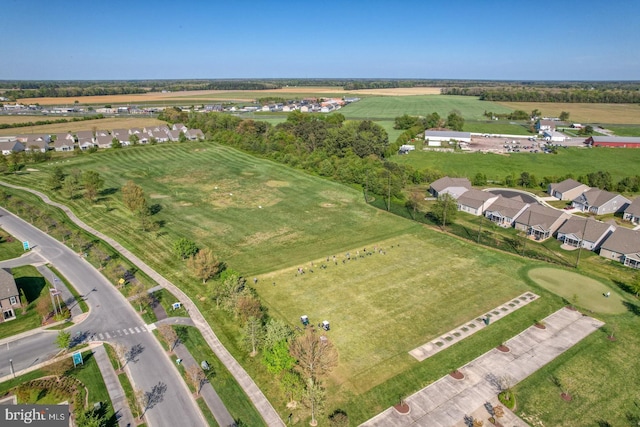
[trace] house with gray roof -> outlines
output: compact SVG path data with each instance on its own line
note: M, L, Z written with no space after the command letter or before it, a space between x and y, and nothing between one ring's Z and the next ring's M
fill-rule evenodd
M456 199L465 192L471 189L471 182L466 178L451 178L446 176L435 181L430 184L429 192L435 197L439 197L443 194L449 194Z
M94 139L92 138L80 138L78 141L78 147L82 150L84 151L92 148L95 147Z
M606 223L590 218L585 218L572 215L565 223L561 225L557 232L557 239L566 245L574 247L581 247L593 251L598 250L601 243L611 235L616 229L615 225Z
M113 137L109 135L105 136L101 135L98 135L95 142L98 147L98 148L103 149L111 148L112 147Z
M634 268L640 268L640 232L623 227L618 227L601 245L600 251L599 255L605 258L618 261L627 266Z
M514 223L515 219L530 205L522 201L504 197L501 194L484 212L485 217L496 224L505 227L511 227Z
M204 136L203 132L199 129L190 129L185 132L185 136L190 140L203 140Z
M16 140L4 140L0 142L0 152L4 155L9 155L14 152L23 152L25 149L24 145L20 141Z
M0 323L6 321L12 320L16 318L15 310L21 307L20 296L15 280L9 269L4 268L0 268L0 310L2 314L0 317Z
M91 139L93 140L95 135L94 135L93 131L77 131L76 134L78 141L81 139Z
M175 142L179 141L179 135L183 132L180 130L170 130L168 133L169 140Z
M536 204L532 204L517 217L514 222L514 227L519 230L524 231L526 235L534 237L537 240L544 240L552 236L566 220L570 218L569 214L563 211L556 209Z
M560 200L572 200L576 198L584 192L589 190L590 187L572 179L567 179L559 183L550 183L547 190L548 194Z
M470 132L461 132L445 130L426 130L425 133L425 140L428 146L441 146L442 141L443 142L455 141L471 143L471 136Z
M626 208L623 215L623 219L631 222L636 225L640 223L640 197L638 197Z
M41 136L35 135L30 135L26 142L24 143L25 151L35 151L46 152L49 148L49 139Z
M177 123L173 125L171 130L178 131L186 132L188 129L184 124L180 123Z
M130 145L130 135L128 130L126 129L115 129L111 131L114 138L115 137L123 146L127 146Z
M149 130L147 131L147 135L149 135L149 139L154 138L158 143L167 142L169 141L168 129L167 128L167 132L159 129L157 130Z
M625 210L627 206L631 204L630 200L618 194L613 193L595 188L591 188L583 193L572 201L572 206L583 212L587 212L598 215L621 212Z
M498 195L475 189L470 189L457 198L457 202L458 210L478 216L482 215L486 209L490 207L492 203L498 199Z
M74 149L75 143L72 142L66 139L62 138L63 139L57 139L53 144L54 149L56 152L60 152L73 151Z

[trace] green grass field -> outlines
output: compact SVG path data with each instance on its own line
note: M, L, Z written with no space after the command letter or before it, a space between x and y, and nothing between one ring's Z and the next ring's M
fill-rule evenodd
M473 121L465 120L465 122L463 130L467 132L478 133L498 134L521 135L532 135L523 124L513 124L509 122L499 121Z
M475 97L443 95L416 95L418 96L394 97L366 97L339 110L347 119L367 119L376 120L393 119L404 114L425 116L434 112L445 118L453 110L459 111L466 120L482 120L486 118L482 115L486 111L492 111L496 113L508 113L514 110L491 102L481 101Z
M615 292L608 297L604 297L606 293L611 291L611 288L598 281L588 277L572 272L555 268L537 268L529 271L529 277L541 286L575 304L595 312L605 314L618 314L626 312L627 310L623 303L623 297L619 294Z
M640 160L640 150L626 149L599 149L570 148L558 150L558 154L529 153L520 153L508 155L457 152L453 153L425 152L412 152L408 155L394 156L391 160L403 164L407 164L419 169L431 168L440 171L446 175L474 177L476 173L484 173L489 180L501 182L513 171L518 177L522 171L526 171L540 179L545 176L561 176L571 173L576 177L593 172L602 171L610 172L615 182L626 176L633 175Z
M62 164L68 173L72 168L97 170L105 179L107 191L96 204L54 196L71 207L80 218L124 244L190 295L208 319L221 340L260 385L284 418L290 413L271 376L257 368L258 363L241 349L239 328L233 320L216 310L207 286L189 275L184 264L172 254L172 242L183 236L194 240L201 247L211 247L224 261L247 277L259 277L257 289L270 314L298 326L300 314L308 314L314 324L326 319L333 323L329 335L337 344L341 359L328 384L328 413L337 408L346 409L352 422L361 422L397 402L398 397L408 395L499 344L564 305L561 298L538 286L526 271L546 264L486 249L365 205L358 191L211 143L201 143L127 148L71 158ZM542 298L477 334L423 362L418 363L406 353L413 348L528 289L540 294ZM127 179L133 179L160 208L154 219L165 222L157 233L141 233L133 216L123 209L118 189ZM610 261L585 255L579 271L604 282L605 286L615 289L611 277L626 281L630 270L613 266ZM32 172L3 178L14 183L43 189L48 169L57 164L53 161ZM638 348L629 323L618 342L617 357L632 359ZM373 244L387 251L342 264L344 254L373 249ZM595 365L604 353L584 351L578 360L586 366ZM612 411L623 411L633 399L629 396L608 406ZM630 313L607 316L607 322L624 324ZM563 357L567 366L576 364L573 353ZM309 272L296 278L296 268L303 267ZM534 388L521 394L534 398L538 390ZM606 398L607 394L594 390L591 397ZM331 263L335 254L339 265ZM541 381L536 373L531 381ZM621 376L611 376L622 384ZM323 259L328 268L320 269ZM314 273L308 271L314 261Z
M562 111L570 112L570 117L568 121L571 123L594 124L640 124L640 105L634 104L572 103L550 103L528 102L496 102L503 108L507 108L513 110L522 110L526 112L530 112L536 109L540 110L544 116L553 117L558 117Z

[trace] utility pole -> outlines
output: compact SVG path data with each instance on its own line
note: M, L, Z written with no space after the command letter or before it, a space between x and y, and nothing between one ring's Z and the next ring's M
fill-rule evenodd
M479 245L480 241L481 231L483 216L484 218L484 201L483 201L481 209L480 218L478 235L477 242Z
M527 239L528 239L528 232L531 227L530 223L531 217L531 206L529 206L529 212L528 219L525 230L525 239L523 243L522 257L523 256L524 257Z

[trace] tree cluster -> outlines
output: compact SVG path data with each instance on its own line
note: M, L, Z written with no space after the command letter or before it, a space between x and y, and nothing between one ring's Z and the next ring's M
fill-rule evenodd
M104 180L97 171L88 170L83 172L76 169L72 170L67 176L61 167L54 167L49 172L46 183L49 188L54 191L62 191L65 196L70 199L76 198L79 194L81 190L84 190L83 194L86 199L92 202L95 202L104 184Z
M468 88L449 88L443 89L443 93L454 95L476 96L483 100L509 102L544 102L567 103L640 103L640 93L637 88L578 88L564 89L545 87L496 87L492 88L482 87L470 87Z

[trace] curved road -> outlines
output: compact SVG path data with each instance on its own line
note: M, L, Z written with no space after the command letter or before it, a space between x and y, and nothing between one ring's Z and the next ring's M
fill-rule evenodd
M45 194L34 190L0 181L0 185L29 192L38 196L46 203L59 208L64 211L74 223L108 243L160 285L165 288L181 301L193 320L194 324L201 332L205 340L220 360L231 373L250 399L268 426L286 426L281 418L249 375L221 343L193 301L181 290L150 267L139 258L113 239L90 227L83 222L66 206L50 200Z
M185 383L156 339L148 330L133 308L106 278L87 262L61 243L5 210L0 208L0 227L22 241L29 241L33 252L45 261L54 265L84 297L90 308L90 314L87 319L69 329L74 340L85 341L92 337L109 342L119 342L129 349L134 347L138 349L135 362L128 363L127 368L136 387L149 392L161 382L167 387L160 387L159 402L144 415L150 426L171 426L188 425L207 425L201 413ZM59 351L54 341L58 331L41 331L23 338L3 340L3 344L0 348L0 376L10 375L8 362L11 358L16 372L45 361ZM33 261L36 255L29 255L28 261Z

